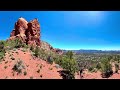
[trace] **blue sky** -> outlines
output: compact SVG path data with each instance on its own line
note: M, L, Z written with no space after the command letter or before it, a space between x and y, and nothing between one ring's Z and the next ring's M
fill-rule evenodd
M9 38L10 34L14 27L14 23L18 20L19 17L22 17L29 21L35 18L38 18L39 21L41 26L41 39L44 41L46 41L52 45L53 47L63 49L69 49L67 50L73 49L77 50L78 49L85 49L112 50L120 50L120 11L0 11L0 40L4 40L8 38Z

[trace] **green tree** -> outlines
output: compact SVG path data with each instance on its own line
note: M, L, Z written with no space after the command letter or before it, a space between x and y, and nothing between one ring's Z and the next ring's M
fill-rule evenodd
M37 57L39 57L39 47L37 45L35 49L35 54L33 54Z
M73 52L72 51L68 51L66 54L66 56L70 59L74 58L73 57Z
M113 73L112 69L112 65L110 64L110 60L107 58L102 58L101 64L102 76L103 77L108 78L106 77L110 77Z

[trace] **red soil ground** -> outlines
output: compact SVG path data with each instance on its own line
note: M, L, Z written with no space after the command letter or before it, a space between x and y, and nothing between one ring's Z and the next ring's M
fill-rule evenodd
M53 63L52 65L43 60L36 58L34 60L30 52L30 51L23 52L21 48L20 50L12 51L14 50L9 51L9 53L8 55L8 51L5 56L5 60L1 62L0 63L0 79L30 79L30 77L33 77L33 79L62 79L62 78L59 73L60 72L56 72L63 69L58 69L54 66L57 64ZM17 72L14 71L14 75L13 72L12 67L13 69L13 67L16 63L18 59L22 60L24 64L25 68L26 69L21 72L23 73L17 75ZM13 56L15 59L16 60L12 60L10 54L13 54ZM23 72L25 71L27 72L27 76L26 74L25 76ZM40 69L40 64L43 67ZM39 71L41 72L37 72L39 69L41 70Z
M101 72L99 71L95 72L91 72L93 73L86 71L88 70L85 70L82 75L84 77L82 79L120 79L120 71L119 69L118 73L113 73L113 75L111 77L107 78L102 78L101 76ZM80 76L79 74L76 74L76 79L81 79Z

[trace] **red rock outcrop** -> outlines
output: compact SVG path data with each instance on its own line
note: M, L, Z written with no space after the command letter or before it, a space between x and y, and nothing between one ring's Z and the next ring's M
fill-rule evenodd
M37 19L35 19L29 22L29 23L23 18L19 18L17 22L15 23L14 30L11 32L10 37L8 40L12 40L16 38L20 39L25 43L27 44L40 46L40 25Z
M31 21L28 23L28 30L27 28L26 33L27 41L26 39L27 43L27 44L31 44L35 45L40 46L40 25L37 19L35 19Z
M53 51L54 52L61 54L62 52L62 50L58 49L54 49L51 45L46 42L42 42L40 39L40 25L38 21L38 19L35 19L29 22L27 22L24 18L20 17L22 18L19 18L17 22L15 23L14 30L11 32L10 37L8 40L12 40L17 38L22 40L22 41L28 45L39 46L44 49Z
M45 50L54 52L59 54L63 54L63 51L59 49L54 48L48 43L44 41L41 41L41 48L45 49Z

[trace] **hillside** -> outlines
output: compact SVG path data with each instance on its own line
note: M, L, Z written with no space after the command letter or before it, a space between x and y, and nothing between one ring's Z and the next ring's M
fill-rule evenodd
M31 78L38 79L53 79L74 78L74 74L76 69L76 62L74 61L70 62L65 55L66 58L63 59L63 55L62 57L63 52L62 50L54 48L48 43L44 41L41 40L41 32L40 25L38 21L38 19L31 20L30 22L26 21L23 17L19 18L17 22L15 22L14 28L11 33L9 38L6 40L5 41L3 40L0 41L0 78L3 79L11 79L33 79ZM71 64L71 66L66 65L68 64ZM71 72L71 68L75 68L72 70Z
M30 50L29 49L25 50L22 48L18 49L11 50L5 53L5 57L3 61L1 62L0 63L0 79L33 79L31 78L36 79L62 79L62 77L61 77L59 72L58 71L62 70L61 68L57 68L57 64L53 63L54 64L49 64L49 63L41 59L33 57ZM12 69L16 66L14 65L18 65L21 61L22 63L21 62L20 66L17 66L16 69ZM19 73L19 70L21 70L21 73ZM22 66L23 64L23 68Z

